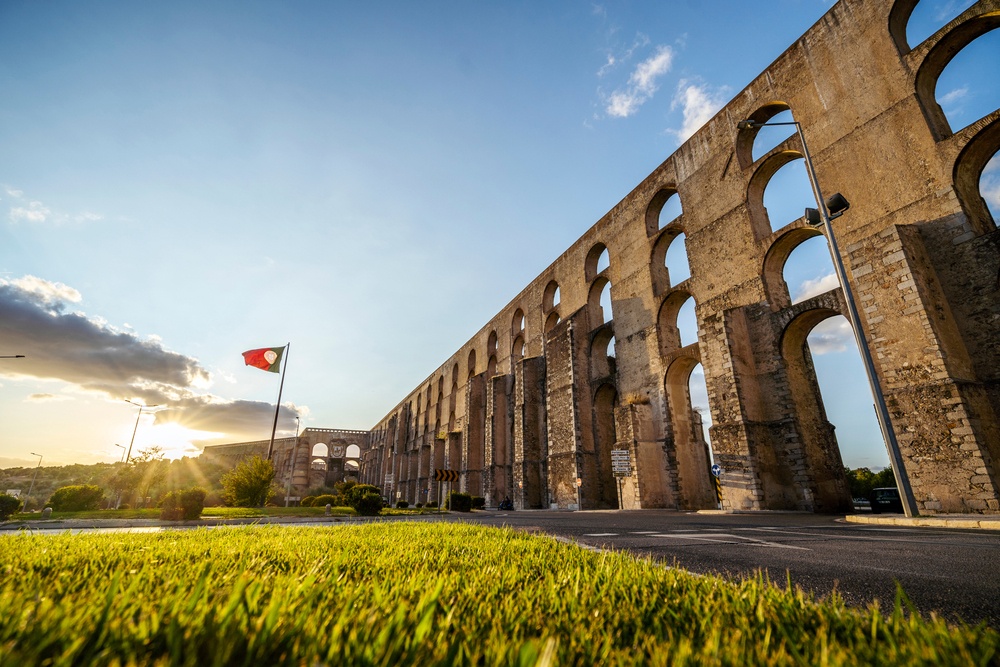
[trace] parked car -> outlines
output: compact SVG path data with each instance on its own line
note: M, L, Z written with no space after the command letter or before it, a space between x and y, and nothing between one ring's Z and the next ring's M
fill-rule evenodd
M871 511L873 514L885 512L894 513L903 513L901 499L897 488L893 487L874 488L870 493L868 497L871 507Z

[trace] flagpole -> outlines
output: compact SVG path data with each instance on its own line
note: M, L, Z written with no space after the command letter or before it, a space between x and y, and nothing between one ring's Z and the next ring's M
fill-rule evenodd
M268 449L267 460L271 459L273 452L273 447L280 407L284 379L287 368L287 361L290 348L290 342L286 344L286 345L283 357L284 361L279 388L279 392L275 412L273 423L271 436Z

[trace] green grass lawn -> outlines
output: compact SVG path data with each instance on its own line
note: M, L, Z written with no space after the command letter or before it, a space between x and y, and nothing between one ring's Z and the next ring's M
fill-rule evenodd
M941 620L890 609L849 610L836 598L820 603L797 591L786 592L757 578L735 584L713 577L700 577L620 553L595 553L549 539L508 530L469 525L380 522L315 528L245 527L145 534L57 535L0 535L0 665L107 665L116 664L215 665L682 665L686 664L815 665L894 664L995 665L1000 638L992 629L950 626Z

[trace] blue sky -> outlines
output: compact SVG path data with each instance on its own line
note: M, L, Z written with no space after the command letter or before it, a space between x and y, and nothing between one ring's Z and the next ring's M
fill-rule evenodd
M242 2L7 2L0 4L0 301L6 315L0 354L30 353L28 359L0 361L0 466L52 463L113 461L131 436L137 410L123 399L163 404L140 422L135 448L159 444L172 455L197 452L205 443L266 438L278 377L243 366L241 351L291 342L280 431L291 432L296 411L303 427L369 428L709 118L828 10L832 2L817 0L700 3ZM859 424L844 451L848 464L882 466L886 456L877 435L846 407L837 434ZM960 5L923 0L929 25ZM953 102L973 108L973 87L959 80ZM824 279L814 270L796 281Z

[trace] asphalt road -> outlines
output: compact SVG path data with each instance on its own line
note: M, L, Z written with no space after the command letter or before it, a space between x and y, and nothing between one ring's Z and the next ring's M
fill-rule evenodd
M887 613L894 607L898 582L914 607L924 613L935 612L952 621L983 622L1000 629L1000 532L891 527L850 524L833 517L809 514L708 514L652 510L616 512L552 512L548 511L486 512L462 516L447 514L448 519L510 526L559 536L593 547L628 551L649 556L696 573L718 573L735 580L764 570L775 584L784 587L789 582L822 598L835 590L848 605L865 607L877 599Z

